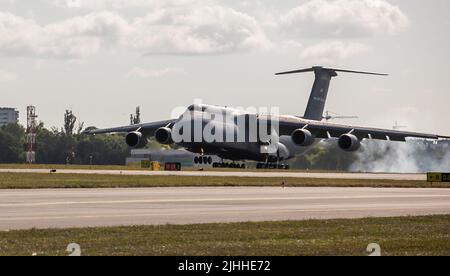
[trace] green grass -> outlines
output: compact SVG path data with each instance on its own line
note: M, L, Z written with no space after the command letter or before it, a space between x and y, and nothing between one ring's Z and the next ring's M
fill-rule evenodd
M380 244L382 255L450 255L450 216L430 216L426 217L375 218L347 220L323 220L222 224L147 226L50 230L35 230L0 232L0 255L66 255L67 244L74 242L80 244L83 255L183 255L208 256L212 255L229 256L243 255L247 256L258 255L269 256L273 255L292 256L315 255L369 255L366 251L368 244L375 243Z
M195 187L234 186L281 186L284 181L286 186L297 187L382 187L421 188L429 187L442 188L449 188L450 185L444 183L431 185L425 181L404 181L382 180L361 180L353 179L349 180L341 179L316 179L294 178L265 178L243 177L211 177L207 176L203 177L177 176L141 176L107 175L67 174L1 173L0 174L0 189L27 189L50 188L128 188L151 187Z
M54 164L56 165L50 164L0 164L0 169L57 169L80 170L90 170L88 169L97 170L141 170L140 164L133 164L128 166L110 165L95 165L91 166L87 165L62 165Z

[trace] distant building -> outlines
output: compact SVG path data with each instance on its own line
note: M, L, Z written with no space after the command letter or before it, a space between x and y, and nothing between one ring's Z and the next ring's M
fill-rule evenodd
M0 107L0 127L10 124L18 123L19 117L19 111L18 111L14 108L4 108Z

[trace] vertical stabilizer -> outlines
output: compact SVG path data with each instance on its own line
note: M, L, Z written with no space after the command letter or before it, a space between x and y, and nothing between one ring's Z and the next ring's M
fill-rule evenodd
M315 79L306 110L304 115L304 119L320 121L324 118L324 112L330 84L332 78L338 76L337 72L364 74L386 76L386 74L382 74L366 72L345 70L338 69L326 68L320 66L316 66L311 68L285 72L275 74L277 75L294 74L298 73L313 72L315 73Z
M315 67L314 70L315 75L315 79L310 96L306 110L304 116L305 119L321 121L323 117L324 113L325 106L328 94L330 83L332 78L337 76L336 72L331 70L327 70L320 67Z

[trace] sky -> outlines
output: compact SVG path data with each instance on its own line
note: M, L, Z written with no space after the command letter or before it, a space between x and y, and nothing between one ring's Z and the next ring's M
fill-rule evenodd
M0 106L17 107L21 113L21 123L25 124L26 105L36 105L39 118L48 127L62 127L64 110L71 109L86 126L107 127L126 125L136 106L140 106L143 121L165 120L171 117L173 108L189 105L197 98L208 104L235 107L266 107L277 106L282 114L303 115L314 78L312 74L281 76L274 76L276 72L320 65L355 70L362 70L389 73L388 77L341 74L332 81L326 109L342 115L358 115L359 119L336 121L356 125L391 128L396 120L408 130L450 135L450 35L450 0L303 0L295 1L257 0L253 1L217 0L0 0Z

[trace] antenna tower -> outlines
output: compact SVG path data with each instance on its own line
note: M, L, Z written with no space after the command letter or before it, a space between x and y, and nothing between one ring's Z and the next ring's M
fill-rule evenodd
M27 109L27 124L26 137L27 141L26 150L26 157L27 163L32 164L36 163L36 155L35 151L36 149L36 129L37 125L36 120L37 117L36 112L36 107L32 106L28 106Z

